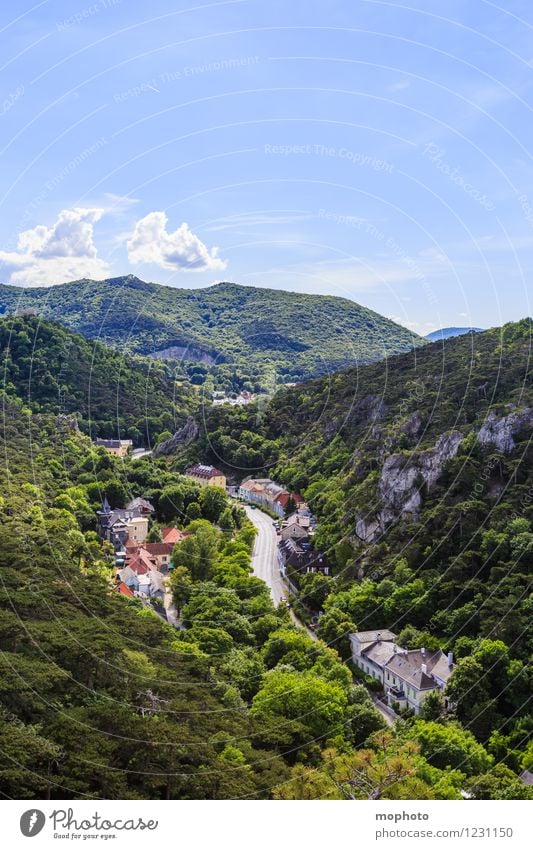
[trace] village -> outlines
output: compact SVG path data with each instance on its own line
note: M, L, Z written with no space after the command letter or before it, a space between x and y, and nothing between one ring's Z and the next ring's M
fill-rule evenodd
M99 537L113 546L116 590L125 597L142 599L176 627L182 626L175 616L167 579L173 567L172 558L174 546L187 537L187 531L174 526L160 528L161 541L151 542L147 540L155 507L146 499L138 496L122 508L112 508L105 495L101 507L97 512ZM314 548L313 541L316 528L316 520L303 497L268 478L247 478L238 485L228 485L224 472L209 463L196 463L183 473L198 485L217 487L252 510L261 510L271 518L276 537L276 552L279 575L287 590L287 597L298 595L301 576L312 574L331 575L331 566L325 553ZM453 655L439 649L430 652L424 648L409 650L398 645L395 634L385 627L380 631L363 631L350 634L351 662L364 676L381 684L385 703L375 700L390 722L397 716L396 712L407 709L418 715L425 699L433 691L444 694L447 682L454 669ZM131 441L98 439L95 443L116 456L124 457L131 453Z

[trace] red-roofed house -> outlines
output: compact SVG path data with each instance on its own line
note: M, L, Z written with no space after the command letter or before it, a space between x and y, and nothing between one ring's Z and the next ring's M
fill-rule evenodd
M180 541L187 535L178 529L174 527L168 528L161 528L162 539L163 543L175 544Z
M121 581L117 586L116 588L119 593L127 597L134 597L134 593L125 583Z

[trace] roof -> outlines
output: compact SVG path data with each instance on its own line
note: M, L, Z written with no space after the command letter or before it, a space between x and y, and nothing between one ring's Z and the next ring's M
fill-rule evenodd
M131 510L139 509L143 512L154 512L155 508L148 500L141 497L136 497L127 504L126 509Z
M223 472L215 467L210 465L204 464L196 464L189 468L186 472L187 475L195 476L209 479L210 478L223 476Z
M154 543L144 543L143 548L151 555L155 556L170 555L172 552L174 547L173 543L165 542L158 542Z
M378 641L393 641L396 639L396 635L392 632L386 629L369 631L357 632L351 635L359 640L359 642L366 643L370 643Z
M374 642L369 645L362 651L361 655L371 661L382 667L387 664L395 652L395 644L391 642Z
M293 514L286 520L285 525L286 527L291 525L296 524L304 528L310 528L310 516L303 516L299 514Z
M134 597L134 594L132 590L122 581L118 584L117 589L117 591L121 594L128 597Z
M524 784L529 785L527 786L533 785L533 773L527 770L525 770L520 774L520 778Z
M256 481L252 479L245 481L240 484L240 488L249 491L251 491L257 487L259 488Z
M144 574L156 566L153 559L145 549L141 547L141 548L131 551L128 555L127 565L138 575Z
M127 582L131 580L137 581L137 575L129 566L125 566L125 567L117 571L117 576L121 582Z
M185 534L177 528L171 527L169 528L162 528L161 530L162 538L164 543L171 543L173 544L180 541L184 538Z
M132 446L132 440L108 439L98 438L94 441L97 446L109 448L120 448L126 446Z
M419 690L435 688L435 681L432 675L436 675L440 679L446 682L453 669L448 663L446 655L440 649L432 653L424 652L420 649L405 651L399 651L393 654L391 658L386 664L386 669L397 675L408 684ZM425 671L421 668L425 665Z

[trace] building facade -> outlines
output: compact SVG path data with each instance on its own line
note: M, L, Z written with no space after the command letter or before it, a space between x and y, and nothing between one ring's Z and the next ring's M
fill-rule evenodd
M187 469L185 474L201 486L216 486L225 489L226 487L226 478L222 471L211 465L205 464L197 464Z
M426 696L435 691L444 693L448 680L454 669L453 657L451 653L445 654L441 649L431 652L424 648L409 650L400 647L396 642L396 635L385 629L380 631L357 632L350 635L353 663L365 673L379 681L383 686L389 707L408 708L418 715Z
M97 438L94 444L98 447L102 447L110 453L118 457L125 457L131 452L133 443L132 440L106 439Z

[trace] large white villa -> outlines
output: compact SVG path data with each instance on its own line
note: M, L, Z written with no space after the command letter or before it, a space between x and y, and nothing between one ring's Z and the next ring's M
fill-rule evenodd
M389 705L412 709L415 714L419 714L422 703L429 693L436 691L443 692L454 667L452 653L445 654L441 649L431 652L424 648L411 650L403 649L395 641L397 636L389 630L354 632L350 637L353 663L364 672L382 683Z

